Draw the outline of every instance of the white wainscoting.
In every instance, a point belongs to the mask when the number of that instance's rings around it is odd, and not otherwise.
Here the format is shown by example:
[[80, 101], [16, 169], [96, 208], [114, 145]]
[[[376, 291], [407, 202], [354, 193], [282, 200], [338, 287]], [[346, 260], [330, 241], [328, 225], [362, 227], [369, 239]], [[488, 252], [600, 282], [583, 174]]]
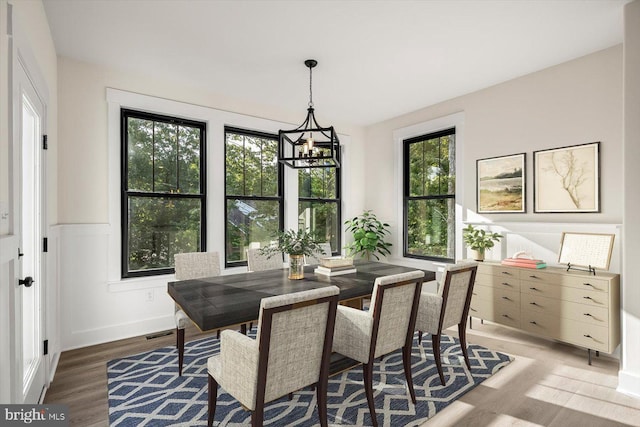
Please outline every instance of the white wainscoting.
[[159, 276], [141, 279], [128, 279], [113, 283], [109, 283], [107, 278], [110, 226], [106, 224], [68, 224], [58, 226], [59, 232], [60, 324], [61, 345], [63, 351], [174, 328], [175, 324], [173, 318], [174, 307], [173, 300], [167, 295], [167, 282], [175, 279], [173, 275]]

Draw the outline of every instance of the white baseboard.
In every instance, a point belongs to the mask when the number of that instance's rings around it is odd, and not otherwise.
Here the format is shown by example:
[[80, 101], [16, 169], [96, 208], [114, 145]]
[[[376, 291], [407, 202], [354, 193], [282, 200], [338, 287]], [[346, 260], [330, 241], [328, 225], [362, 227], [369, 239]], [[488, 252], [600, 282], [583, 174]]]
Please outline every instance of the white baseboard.
[[175, 323], [173, 315], [141, 320], [125, 324], [111, 325], [103, 328], [79, 331], [75, 331], [68, 337], [68, 341], [64, 345], [63, 351], [71, 350], [118, 340], [140, 336], [161, 331], [175, 328]]
[[620, 370], [618, 376], [618, 384], [617, 391], [640, 399], [640, 375], [626, 371]]

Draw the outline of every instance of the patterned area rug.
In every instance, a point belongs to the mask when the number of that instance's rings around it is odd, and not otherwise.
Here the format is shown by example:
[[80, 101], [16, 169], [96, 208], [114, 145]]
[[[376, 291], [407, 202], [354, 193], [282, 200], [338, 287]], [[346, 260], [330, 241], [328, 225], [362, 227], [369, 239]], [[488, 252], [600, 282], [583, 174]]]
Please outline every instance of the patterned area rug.
[[[111, 426], [205, 426], [207, 416], [207, 358], [219, 351], [219, 341], [213, 337], [186, 343], [183, 376], [177, 376], [177, 349], [172, 346], [112, 361], [107, 364], [109, 409], [109, 421]], [[417, 426], [508, 364], [512, 359], [507, 355], [476, 345], [470, 345], [469, 354], [472, 370], [467, 370], [457, 339], [447, 336], [441, 338], [441, 352], [446, 385], [441, 385], [435, 364], [429, 336], [425, 336], [420, 346], [415, 339], [412, 354], [412, 371], [417, 404], [411, 404], [403, 372], [401, 351], [394, 353], [377, 362], [374, 371], [375, 405], [379, 424], [386, 426]], [[372, 425], [363, 386], [361, 365], [329, 378], [328, 411], [329, 424], [333, 426]], [[278, 426], [319, 426], [315, 392], [309, 388], [294, 393], [292, 401], [285, 398], [267, 404], [265, 410], [265, 425]], [[232, 396], [219, 389], [214, 426], [237, 426], [250, 424], [250, 413], [244, 410]]]

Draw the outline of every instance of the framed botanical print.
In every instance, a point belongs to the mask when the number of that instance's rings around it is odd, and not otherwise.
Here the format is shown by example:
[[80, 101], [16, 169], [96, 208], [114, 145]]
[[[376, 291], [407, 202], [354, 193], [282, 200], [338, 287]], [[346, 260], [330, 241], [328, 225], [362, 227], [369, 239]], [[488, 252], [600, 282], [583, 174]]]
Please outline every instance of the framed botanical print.
[[525, 165], [526, 153], [477, 160], [477, 213], [521, 213], [526, 212], [525, 199]]
[[599, 142], [585, 144], [538, 151], [534, 151], [534, 213], [575, 213], [600, 212], [599, 169]]

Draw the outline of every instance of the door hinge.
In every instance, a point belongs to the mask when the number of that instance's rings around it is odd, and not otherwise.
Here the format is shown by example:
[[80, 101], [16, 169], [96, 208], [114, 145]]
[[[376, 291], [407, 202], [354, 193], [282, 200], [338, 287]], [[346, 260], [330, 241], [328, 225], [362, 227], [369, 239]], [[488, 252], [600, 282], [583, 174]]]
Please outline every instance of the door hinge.
[[44, 340], [43, 345], [43, 355], [48, 355], [48, 340]]
[[48, 149], [48, 137], [45, 133], [45, 135], [43, 135], [43, 149], [46, 150]]
[[49, 238], [45, 237], [43, 239], [43, 252], [48, 252], [48, 239]]

